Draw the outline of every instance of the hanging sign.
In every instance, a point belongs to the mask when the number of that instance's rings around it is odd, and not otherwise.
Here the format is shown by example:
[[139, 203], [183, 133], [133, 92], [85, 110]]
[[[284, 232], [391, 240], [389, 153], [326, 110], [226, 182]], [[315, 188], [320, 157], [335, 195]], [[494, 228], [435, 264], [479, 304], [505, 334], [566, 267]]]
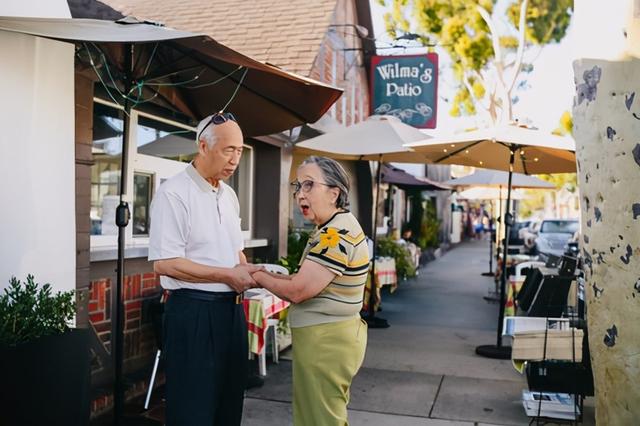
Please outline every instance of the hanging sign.
[[418, 128], [436, 128], [437, 85], [438, 57], [434, 52], [420, 55], [392, 56], [373, 56], [371, 63], [371, 113], [375, 115], [393, 115], [405, 123]]

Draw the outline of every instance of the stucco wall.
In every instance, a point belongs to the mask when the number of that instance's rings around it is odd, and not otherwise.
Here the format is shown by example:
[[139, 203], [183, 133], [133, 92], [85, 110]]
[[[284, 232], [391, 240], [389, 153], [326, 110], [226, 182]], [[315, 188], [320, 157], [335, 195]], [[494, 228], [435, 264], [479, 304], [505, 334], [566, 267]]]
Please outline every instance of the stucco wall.
[[[6, 287], [12, 274], [23, 280], [30, 273], [35, 275], [37, 282], [50, 282], [55, 290], [69, 290], [75, 288], [75, 235], [74, 198], [75, 176], [74, 153], [74, 64], [72, 45], [0, 31], [0, 91], [3, 101], [0, 108], [0, 198], [2, 205], [0, 212], [0, 289]], [[69, 11], [65, 0], [20, 1], [16, 0], [3, 0], [0, 4], [0, 15], [8, 16], [69, 17]]]
[[589, 339], [596, 390], [596, 424], [609, 425], [637, 424], [640, 414], [640, 145], [640, 60], [621, 62], [610, 62], [599, 60], [579, 60], [574, 63], [574, 72], [577, 85], [577, 93], [573, 110], [579, 182], [581, 192], [582, 250], [584, 256], [587, 290]]

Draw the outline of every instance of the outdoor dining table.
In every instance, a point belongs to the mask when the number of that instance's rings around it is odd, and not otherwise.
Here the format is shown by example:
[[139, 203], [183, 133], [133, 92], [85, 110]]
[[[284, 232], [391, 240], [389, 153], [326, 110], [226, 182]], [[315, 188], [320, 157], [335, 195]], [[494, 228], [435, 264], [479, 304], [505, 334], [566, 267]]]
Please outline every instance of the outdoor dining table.
[[[393, 293], [398, 287], [395, 259], [390, 257], [381, 257], [376, 259], [375, 264], [376, 299], [375, 311], [377, 311], [381, 301], [380, 289], [384, 286], [390, 286], [390, 293]], [[367, 277], [367, 281], [365, 287], [363, 307], [363, 311], [368, 311], [368, 303], [370, 299], [371, 279], [371, 267], [370, 272]]]
[[265, 289], [252, 289], [245, 292], [245, 296], [243, 305], [247, 322], [248, 334], [248, 344], [250, 353], [258, 356], [260, 375], [266, 375], [265, 340], [268, 328], [268, 320], [274, 317], [289, 307], [290, 303], [281, 299], [272, 293]]
[[509, 279], [506, 291], [505, 308], [504, 316], [516, 316], [516, 311], [515, 300], [525, 280], [526, 276], [515, 277], [517, 276], [510, 276]]

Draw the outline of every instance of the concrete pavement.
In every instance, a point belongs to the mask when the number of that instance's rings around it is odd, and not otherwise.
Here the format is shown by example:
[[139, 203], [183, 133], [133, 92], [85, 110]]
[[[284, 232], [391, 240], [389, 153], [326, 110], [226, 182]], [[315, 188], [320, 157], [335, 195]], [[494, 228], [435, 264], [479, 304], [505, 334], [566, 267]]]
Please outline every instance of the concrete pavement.
[[[528, 425], [530, 419], [525, 415], [520, 400], [521, 391], [526, 388], [526, 379], [514, 370], [510, 362], [483, 358], [474, 354], [475, 346], [495, 343], [498, 308], [497, 304], [489, 304], [483, 298], [493, 286], [493, 278], [480, 275], [488, 269], [488, 248], [486, 240], [461, 244], [421, 269], [418, 278], [401, 283], [394, 295], [383, 292], [383, 311], [378, 315], [387, 319], [392, 326], [387, 329], [370, 329], [365, 364], [352, 384], [349, 417], [350, 425], [440, 426], [493, 424], [498, 425]], [[285, 359], [278, 365], [269, 364], [264, 387], [248, 391], [243, 426], [291, 425], [291, 363]], [[587, 399], [584, 424], [594, 424], [592, 399]]]

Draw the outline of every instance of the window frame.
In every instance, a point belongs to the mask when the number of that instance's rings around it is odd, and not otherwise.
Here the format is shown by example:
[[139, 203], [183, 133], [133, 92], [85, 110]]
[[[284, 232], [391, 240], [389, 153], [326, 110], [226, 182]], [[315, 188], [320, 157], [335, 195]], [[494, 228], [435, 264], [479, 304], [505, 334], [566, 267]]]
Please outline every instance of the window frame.
[[[176, 164], [176, 161], [138, 153], [137, 138], [138, 118], [142, 117], [196, 133], [196, 128], [163, 117], [132, 109], [129, 116], [124, 116], [132, 130], [129, 134], [126, 170], [126, 186], [123, 198], [130, 206], [131, 213], [133, 213], [134, 195], [134, 174], [151, 175], [151, 202], [156, 192], [163, 181], [183, 169], [182, 164], [186, 167], [188, 163]], [[254, 207], [254, 177], [255, 173], [254, 148], [244, 142], [244, 149], [243, 156], [249, 155], [248, 192], [249, 226], [247, 231], [241, 231], [247, 247], [267, 245], [265, 241], [261, 240], [253, 241]], [[117, 248], [117, 235], [90, 235], [90, 251], [92, 260], [108, 260], [113, 256], [100, 254], [96, 252], [108, 252]], [[129, 248], [148, 249], [149, 235], [133, 235], [133, 217], [125, 229], [125, 248]], [[117, 104], [94, 96], [94, 102], [119, 110], [124, 111], [123, 107]], [[146, 257], [146, 255], [133, 257]]]

